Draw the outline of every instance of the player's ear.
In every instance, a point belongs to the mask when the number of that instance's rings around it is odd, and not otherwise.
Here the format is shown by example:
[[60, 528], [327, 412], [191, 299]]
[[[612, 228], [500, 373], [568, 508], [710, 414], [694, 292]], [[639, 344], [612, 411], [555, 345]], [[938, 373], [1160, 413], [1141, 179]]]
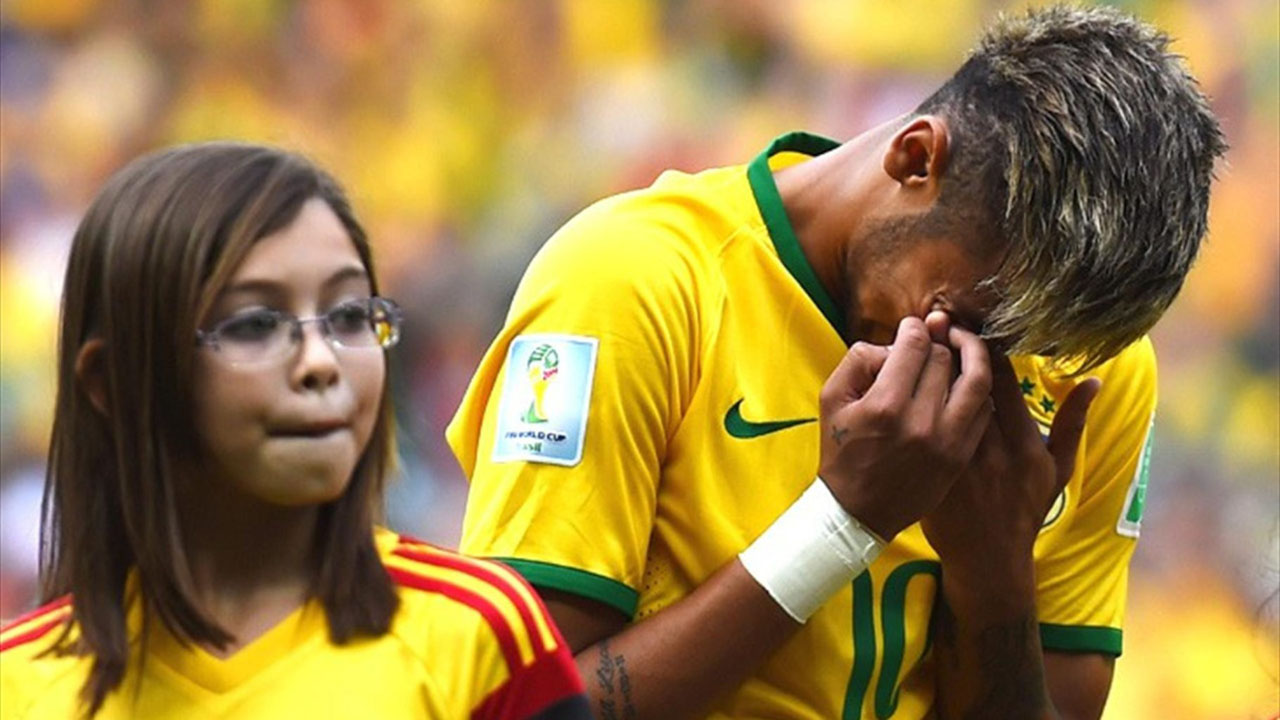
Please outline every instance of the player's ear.
[[95, 409], [104, 416], [109, 416], [109, 411], [105, 362], [104, 356], [105, 344], [100, 338], [91, 338], [82, 345], [76, 357], [75, 372], [78, 384], [85, 392]]
[[906, 188], [936, 190], [949, 156], [949, 131], [944, 119], [936, 115], [914, 116], [892, 136], [882, 161], [884, 172]]

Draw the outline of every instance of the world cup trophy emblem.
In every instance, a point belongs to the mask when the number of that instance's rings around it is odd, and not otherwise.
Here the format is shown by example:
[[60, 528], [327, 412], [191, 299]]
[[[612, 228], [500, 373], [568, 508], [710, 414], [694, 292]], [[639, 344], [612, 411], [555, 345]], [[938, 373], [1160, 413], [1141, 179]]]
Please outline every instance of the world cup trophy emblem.
[[523, 418], [524, 423], [543, 423], [548, 421], [543, 405], [547, 387], [558, 372], [558, 353], [550, 344], [540, 344], [530, 354], [526, 364], [527, 375], [533, 394], [533, 398]]

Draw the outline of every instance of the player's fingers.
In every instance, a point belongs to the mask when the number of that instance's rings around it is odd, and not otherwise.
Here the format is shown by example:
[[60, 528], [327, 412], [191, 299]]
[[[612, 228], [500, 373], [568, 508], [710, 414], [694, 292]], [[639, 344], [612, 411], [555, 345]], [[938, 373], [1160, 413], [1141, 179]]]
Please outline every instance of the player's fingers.
[[937, 418], [944, 406], [950, 384], [952, 368], [952, 353], [949, 347], [932, 342], [930, 351], [916, 389], [913, 407], [932, 420]]
[[888, 357], [889, 349], [885, 347], [857, 341], [846, 353], [826, 381], [820, 399], [820, 404], [823, 409], [831, 411], [862, 397], [872, 385]]
[[1004, 440], [998, 424], [994, 422], [994, 411], [990, 402], [988, 402], [986, 411], [981, 413], [979, 421], [973, 424], [983, 429], [975, 431], [971, 430], [973, 436], [966, 439], [974, 445], [972, 453], [975, 463], [985, 456], [992, 455], [1004, 447]]
[[933, 342], [944, 345], [948, 345], [948, 335], [951, 324], [950, 317], [945, 311], [939, 310], [933, 310], [928, 313], [925, 318], [926, 327]]
[[1003, 355], [992, 356], [992, 388], [991, 393], [995, 410], [994, 421], [998, 424], [1005, 439], [1014, 444], [1041, 442], [1038, 426], [1031, 417], [1018, 384], [1016, 372], [1008, 358]]
[[879, 397], [890, 406], [905, 404], [914, 393], [921, 373], [930, 352], [931, 343], [927, 329], [923, 321], [915, 316], [907, 316], [900, 322], [894, 342], [875, 382], [867, 394]]
[[995, 420], [995, 408], [993, 400], [988, 396], [977, 414], [969, 423], [962, 436], [963, 448], [976, 448], [980, 440], [984, 440], [989, 436], [1004, 441], [998, 424]]
[[1077, 450], [1084, 430], [1088, 410], [1101, 387], [1101, 381], [1096, 378], [1089, 378], [1073, 388], [1055, 415], [1050, 431], [1047, 448], [1054, 460], [1059, 491], [1065, 485], [1073, 473]]
[[943, 415], [944, 427], [962, 435], [970, 434], [969, 425], [984, 418], [989, 419], [992, 410], [991, 397], [991, 385], [992, 381], [990, 356], [985, 342], [975, 334], [958, 326], [950, 326], [948, 336], [949, 345], [959, 354], [959, 372], [952, 384]]
[[859, 398], [866, 394], [872, 386], [883, 367], [889, 355], [889, 347], [860, 342], [855, 344], [850, 354], [852, 367], [847, 379], [847, 390], [854, 396]]

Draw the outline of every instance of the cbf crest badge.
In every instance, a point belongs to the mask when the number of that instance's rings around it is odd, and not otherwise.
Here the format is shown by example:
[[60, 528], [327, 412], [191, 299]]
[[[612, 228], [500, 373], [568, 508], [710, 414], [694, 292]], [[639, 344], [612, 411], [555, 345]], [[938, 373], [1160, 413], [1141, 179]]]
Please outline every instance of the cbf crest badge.
[[556, 334], [518, 335], [509, 347], [505, 365], [504, 380], [493, 454], [493, 462], [528, 461], [570, 466], [578, 464], [582, 457], [598, 343], [597, 338]]

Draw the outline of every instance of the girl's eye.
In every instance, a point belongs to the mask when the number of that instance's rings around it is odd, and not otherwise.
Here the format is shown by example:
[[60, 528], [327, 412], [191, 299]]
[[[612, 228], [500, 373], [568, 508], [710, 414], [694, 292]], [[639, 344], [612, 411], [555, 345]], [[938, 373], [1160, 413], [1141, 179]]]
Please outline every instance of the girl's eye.
[[280, 327], [281, 321], [276, 313], [264, 310], [249, 313], [229, 319], [220, 327], [220, 335], [224, 340], [232, 342], [250, 342], [267, 339]]
[[369, 309], [366, 302], [350, 302], [333, 309], [327, 314], [330, 327], [333, 332], [344, 335], [369, 331], [371, 327]]

